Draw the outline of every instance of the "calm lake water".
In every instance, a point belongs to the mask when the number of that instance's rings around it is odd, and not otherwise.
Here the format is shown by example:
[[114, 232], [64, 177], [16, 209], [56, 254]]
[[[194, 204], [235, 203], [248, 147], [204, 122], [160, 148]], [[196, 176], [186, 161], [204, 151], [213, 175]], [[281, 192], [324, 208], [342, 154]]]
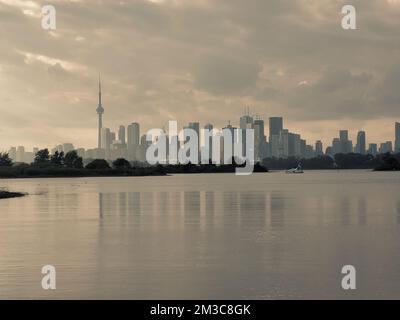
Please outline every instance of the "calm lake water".
[[[0, 180], [0, 187], [30, 193], [26, 198], [0, 200], [0, 298], [167, 299], [320, 299], [385, 298], [400, 299], [400, 173], [356, 171], [311, 171], [301, 175], [290, 175], [283, 173], [254, 174], [246, 177], [229, 174], [179, 175], [162, 177], [95, 178]], [[57, 271], [57, 290], [47, 292], [41, 288], [41, 267], [49, 264], [55, 266]], [[345, 265], [354, 265], [357, 270], [357, 290], [350, 292], [341, 289], [341, 268]]]

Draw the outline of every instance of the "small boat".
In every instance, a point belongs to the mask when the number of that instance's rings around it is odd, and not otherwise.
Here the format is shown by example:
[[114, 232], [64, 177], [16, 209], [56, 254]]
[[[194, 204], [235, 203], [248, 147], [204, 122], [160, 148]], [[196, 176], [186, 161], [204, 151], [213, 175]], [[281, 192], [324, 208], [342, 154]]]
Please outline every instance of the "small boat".
[[295, 174], [301, 174], [305, 172], [303, 170], [301, 164], [297, 164], [299, 165], [295, 168], [290, 169], [286, 171], [286, 173]]

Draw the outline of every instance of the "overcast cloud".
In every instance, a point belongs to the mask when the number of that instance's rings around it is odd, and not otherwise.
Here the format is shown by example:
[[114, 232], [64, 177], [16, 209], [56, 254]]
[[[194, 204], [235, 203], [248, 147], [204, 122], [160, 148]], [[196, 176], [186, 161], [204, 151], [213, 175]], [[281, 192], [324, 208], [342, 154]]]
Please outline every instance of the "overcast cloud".
[[127, 0], [50, 1], [57, 9], [57, 30], [51, 32], [41, 29], [40, 11], [43, 1], [0, 0], [0, 150], [16, 145], [48, 147], [64, 142], [72, 142], [77, 146], [92, 147], [96, 145], [97, 76], [101, 72], [104, 91], [105, 125], [115, 130], [118, 126], [140, 121], [143, 129], [164, 126], [169, 119], [176, 119], [182, 125], [192, 120], [224, 127], [230, 119], [235, 125], [245, 106], [250, 105], [252, 113], [265, 117], [284, 115], [286, 127], [293, 131], [299, 131], [311, 143], [320, 138], [327, 142], [337, 135], [338, 129], [349, 128], [353, 136], [358, 129], [366, 129], [369, 142], [393, 139], [395, 120], [400, 121], [400, 0], [356, 0], [351, 2], [357, 9], [358, 31], [346, 31], [341, 28], [341, 8], [348, 1], [332, 0]]

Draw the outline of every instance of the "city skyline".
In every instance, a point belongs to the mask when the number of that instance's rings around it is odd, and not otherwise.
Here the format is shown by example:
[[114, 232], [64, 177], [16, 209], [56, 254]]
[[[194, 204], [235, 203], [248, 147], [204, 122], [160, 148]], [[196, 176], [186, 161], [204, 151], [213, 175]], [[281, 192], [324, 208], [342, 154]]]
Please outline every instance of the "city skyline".
[[[290, 157], [307, 158], [324, 155], [333, 156], [338, 153], [355, 153], [375, 155], [390, 152], [400, 152], [400, 123], [396, 122], [394, 128], [394, 139], [378, 143], [369, 142], [365, 130], [358, 130], [355, 145], [349, 135], [349, 129], [339, 129], [339, 137], [333, 138], [332, 143], [325, 146], [321, 139], [317, 139], [314, 143], [306, 140], [301, 134], [290, 131], [285, 125], [283, 117], [269, 117], [267, 130], [264, 119], [258, 115], [253, 116], [250, 111], [250, 107], [244, 107], [244, 114], [240, 117], [238, 127], [232, 126], [230, 119], [226, 126], [219, 128], [208, 122], [203, 126], [198, 122], [189, 122], [187, 126], [181, 125], [177, 127], [178, 131], [189, 129], [193, 130], [197, 133], [199, 153], [203, 152], [204, 134], [200, 129], [213, 130], [229, 130], [234, 142], [238, 138], [234, 138], [234, 129], [254, 129], [254, 159], [259, 162], [266, 158], [286, 158]], [[126, 126], [120, 124], [118, 128], [118, 134], [107, 127], [103, 127], [103, 115], [105, 111], [102, 101], [102, 93], [101, 80], [99, 74], [98, 85], [98, 102], [96, 110], [98, 117], [98, 123], [97, 148], [86, 149], [81, 147], [75, 148], [72, 143], [61, 143], [50, 149], [53, 155], [56, 151], [67, 153], [75, 149], [79, 156], [85, 159], [98, 158], [112, 160], [123, 158], [133, 161], [147, 162], [146, 151], [150, 144], [146, 139], [146, 131], [141, 132], [139, 123], [133, 122]], [[9, 148], [10, 157], [17, 162], [33, 162], [34, 157], [39, 148], [34, 147], [32, 152], [26, 152], [24, 146]], [[242, 149], [246, 150], [246, 138], [243, 130], [242, 134]], [[184, 141], [180, 138], [177, 145], [178, 149], [183, 145]], [[213, 155], [213, 150], [206, 151], [211, 159]], [[164, 126], [160, 127], [170, 137]], [[208, 143], [212, 146], [212, 137]]]

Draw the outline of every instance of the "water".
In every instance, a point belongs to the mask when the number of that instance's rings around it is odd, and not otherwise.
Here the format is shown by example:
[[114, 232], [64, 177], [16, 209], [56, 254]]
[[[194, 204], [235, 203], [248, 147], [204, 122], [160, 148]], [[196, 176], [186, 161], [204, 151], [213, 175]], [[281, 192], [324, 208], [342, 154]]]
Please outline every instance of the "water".
[[[400, 174], [390, 172], [344, 171], [310, 171], [301, 176], [281, 173], [255, 174], [248, 177], [239, 177], [231, 174], [201, 175], [178, 175], [166, 177], [93, 178], [0, 180], [0, 185], [15, 191], [30, 192], [26, 198], [0, 200], [0, 298], [166, 299], [305, 299], [400, 298]], [[357, 290], [349, 292], [341, 289], [341, 268], [345, 265], [354, 265], [357, 270]], [[41, 267], [49, 264], [55, 266], [57, 271], [57, 291], [46, 291], [41, 288]]]

